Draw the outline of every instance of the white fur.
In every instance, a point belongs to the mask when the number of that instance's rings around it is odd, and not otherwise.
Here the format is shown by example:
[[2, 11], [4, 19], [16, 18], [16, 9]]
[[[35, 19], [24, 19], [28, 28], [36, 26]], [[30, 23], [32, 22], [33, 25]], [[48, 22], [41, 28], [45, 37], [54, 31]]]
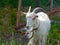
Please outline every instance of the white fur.
[[[29, 26], [29, 29], [27, 29], [27, 33], [28, 31], [29, 33], [30, 31], [30, 33], [28, 35], [29, 38], [33, 35], [33, 38], [30, 39], [28, 45], [31, 45], [29, 44], [34, 45], [38, 45], [36, 44], [41, 45], [45, 45], [48, 33], [50, 29], [50, 24], [51, 26], [50, 20], [47, 14], [43, 12], [39, 12], [36, 14], [33, 12], [29, 13], [29, 11], [26, 16], [27, 23], [26, 26]], [[32, 32], [31, 32], [33, 29], [34, 28], [38, 28], [36, 31]], [[34, 16], [35, 16], [38, 15], [38, 17], [34, 20], [33, 21]], [[35, 34], [33, 34], [33, 33], [34, 33]], [[36, 43], [37, 42], [39, 43]]]

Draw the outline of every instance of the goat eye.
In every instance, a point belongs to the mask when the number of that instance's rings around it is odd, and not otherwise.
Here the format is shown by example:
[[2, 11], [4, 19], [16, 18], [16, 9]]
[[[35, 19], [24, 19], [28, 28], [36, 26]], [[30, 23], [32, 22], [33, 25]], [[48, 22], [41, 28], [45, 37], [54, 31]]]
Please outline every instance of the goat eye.
[[35, 17], [32, 19], [35, 20]]
[[33, 20], [39, 16], [36, 15], [33, 19]]

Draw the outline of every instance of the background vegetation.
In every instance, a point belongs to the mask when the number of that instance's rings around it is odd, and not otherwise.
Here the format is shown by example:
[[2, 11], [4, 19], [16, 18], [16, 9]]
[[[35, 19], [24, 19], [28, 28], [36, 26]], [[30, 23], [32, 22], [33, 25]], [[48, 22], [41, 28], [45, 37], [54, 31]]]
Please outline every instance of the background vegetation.
[[[14, 27], [16, 24], [16, 14], [18, 6], [18, 0], [0, 0], [0, 45], [13, 45], [11, 44], [15, 45], [26, 45], [27, 44], [28, 40], [26, 39], [23, 40], [23, 37], [25, 36], [19, 35], [21, 34], [14, 31]], [[60, 43], [56, 42], [59, 41], [60, 39], [60, 12], [59, 12], [55, 14], [52, 15], [54, 16], [51, 16], [54, 21], [52, 23], [51, 29], [48, 36], [48, 43], [47, 41], [48, 45], [60, 45]], [[34, 0], [22, 0], [21, 9], [23, 11], [27, 10], [25, 11], [29, 10], [27, 9], [31, 4], [32, 8], [32, 9], [36, 7], [38, 7], [38, 3]], [[49, 9], [50, 5], [50, 0], [40, 0], [40, 3], [42, 7], [47, 11], [45, 12], [48, 12], [50, 8]], [[60, 0], [54, 0], [54, 2], [52, 3], [54, 3], [53, 7], [54, 9], [60, 7]], [[20, 21], [24, 23], [25, 21], [25, 19], [22, 15]], [[57, 40], [57, 41], [53, 41], [53, 40]], [[24, 41], [24, 43], [22, 42]], [[26, 43], [26, 44], [25, 44], [25, 43]]]

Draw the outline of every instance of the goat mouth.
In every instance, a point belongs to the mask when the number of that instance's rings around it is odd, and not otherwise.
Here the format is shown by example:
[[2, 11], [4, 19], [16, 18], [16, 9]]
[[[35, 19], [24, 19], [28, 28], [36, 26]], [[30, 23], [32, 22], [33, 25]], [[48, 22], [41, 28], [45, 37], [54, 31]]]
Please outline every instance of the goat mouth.
[[25, 29], [27, 30], [33, 30], [33, 28], [31, 27], [27, 28]]

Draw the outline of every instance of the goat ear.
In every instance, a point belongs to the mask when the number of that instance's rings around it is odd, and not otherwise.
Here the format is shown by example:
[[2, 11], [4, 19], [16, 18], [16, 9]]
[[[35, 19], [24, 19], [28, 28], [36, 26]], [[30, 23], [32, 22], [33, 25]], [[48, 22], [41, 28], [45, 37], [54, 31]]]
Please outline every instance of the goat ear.
[[38, 16], [37, 14], [33, 19], [33, 20], [37, 18]]
[[23, 12], [21, 11], [22, 16], [23, 15], [26, 15], [27, 13], [28, 12]]

